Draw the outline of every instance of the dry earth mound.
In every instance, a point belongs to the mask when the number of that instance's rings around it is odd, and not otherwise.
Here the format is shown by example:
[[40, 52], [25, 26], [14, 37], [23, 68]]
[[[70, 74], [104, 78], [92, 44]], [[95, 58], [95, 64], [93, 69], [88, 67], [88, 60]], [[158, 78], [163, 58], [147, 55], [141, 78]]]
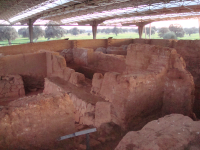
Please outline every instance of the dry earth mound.
[[189, 117], [177, 114], [172, 114], [151, 122], [150, 122], [141, 129], [143, 130], [137, 131], [132, 131], [127, 133], [119, 143], [115, 150], [170, 150], [199, 150], [200, 148], [200, 121], [194, 121], [190, 118]]
[[16, 100], [10, 103], [0, 111], [0, 149], [36, 149], [49, 148], [54, 141], [61, 136], [73, 133], [75, 130], [74, 112], [74, 108], [72, 102], [67, 94], [63, 94], [49, 94], [47, 95], [43, 94], [35, 96], [27, 97]]

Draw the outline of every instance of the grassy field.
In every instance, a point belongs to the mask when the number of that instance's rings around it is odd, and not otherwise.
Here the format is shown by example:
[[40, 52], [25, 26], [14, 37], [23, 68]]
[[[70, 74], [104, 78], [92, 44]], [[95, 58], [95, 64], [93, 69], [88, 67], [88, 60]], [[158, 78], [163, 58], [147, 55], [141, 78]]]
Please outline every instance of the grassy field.
[[[134, 33], [130, 32], [128, 33], [121, 33], [116, 36], [117, 35], [110, 33], [112, 34], [108, 34], [98, 33], [97, 35], [97, 39], [107, 39], [109, 37], [113, 37], [115, 39], [132, 38], [139, 38], [139, 37], [138, 33]], [[92, 33], [89, 37], [86, 32], [85, 34], [80, 34], [76, 36], [69, 34], [68, 34], [61, 38], [55, 38], [49, 40], [56, 40], [68, 38], [71, 40], [82, 39], [92, 39]], [[16, 45], [20, 44], [29, 43], [29, 39], [27, 38], [20, 38], [22, 37], [18, 38], [17, 39], [12, 41], [12, 45]], [[182, 38], [178, 38], [178, 40], [194, 40], [199, 39], [199, 34], [198, 33], [194, 34], [190, 35], [192, 36], [186, 35]], [[0, 41], [0, 46], [6, 46], [8, 45], [8, 41], [6, 40], [2, 41]], [[152, 34], [151, 39], [161, 39], [158, 35], [157, 33], [153, 35]], [[37, 42], [41, 42], [46, 41], [48, 40], [43, 37], [37, 40]], [[145, 36], [143, 33], [143, 39]], [[146, 38], [148, 39], [149, 37], [148, 35]]]

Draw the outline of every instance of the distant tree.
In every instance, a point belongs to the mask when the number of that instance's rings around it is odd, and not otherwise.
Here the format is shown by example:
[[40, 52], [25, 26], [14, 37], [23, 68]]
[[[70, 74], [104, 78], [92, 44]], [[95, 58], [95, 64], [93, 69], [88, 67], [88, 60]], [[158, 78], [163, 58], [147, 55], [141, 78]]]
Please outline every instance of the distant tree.
[[55, 38], [55, 37], [59, 38], [63, 37], [63, 36], [65, 32], [65, 31], [62, 27], [58, 26], [56, 22], [52, 21], [50, 21], [47, 25], [46, 23], [45, 34], [45, 39], [46, 37], [49, 41], [50, 38]]
[[70, 32], [66, 29], [64, 29], [64, 34], [68, 34]]
[[92, 34], [88, 33], [88, 37], [89, 36]]
[[107, 28], [104, 30], [106, 34], [110, 34], [112, 31], [112, 29], [108, 28]]
[[43, 37], [45, 34], [43, 29], [42, 31], [42, 28], [38, 26], [34, 26], [33, 29], [33, 39], [35, 39], [35, 43], [37, 41], [39, 37]]
[[189, 34], [190, 37], [191, 34], [198, 33], [199, 29], [198, 31], [198, 28], [193, 27], [191, 28], [184, 28], [185, 33], [188, 34]]
[[27, 28], [21, 28], [17, 31], [19, 32], [17, 33], [23, 37], [28, 37], [28, 33]]
[[126, 31], [121, 28], [119, 28], [119, 33], [124, 33]]
[[82, 34], [86, 32], [85, 30], [79, 30], [80, 34]]
[[130, 31], [128, 32], [133, 32], [137, 33], [138, 31], [138, 29], [132, 28], [128, 30]]
[[105, 29], [103, 29], [102, 28], [101, 33], [105, 33]]
[[[36, 42], [37, 41], [39, 37], [43, 37], [45, 34], [43, 29], [42, 31], [42, 28], [38, 26], [34, 26], [33, 29], [33, 38], [35, 41]], [[21, 28], [18, 30], [18, 34], [21, 35], [23, 36], [21, 37], [28, 37], [29, 39], [29, 28]]]
[[16, 28], [6, 26], [4, 27], [0, 27], [0, 40], [8, 40], [9, 45], [11, 45], [11, 41], [16, 39], [18, 36], [18, 34], [16, 30], [14, 29]]
[[125, 33], [128, 32], [128, 29], [121, 29], [120, 27], [121, 31], [121, 32]]
[[73, 27], [75, 28], [70, 29], [71, 34], [76, 36], [77, 35], [80, 33], [79, 29], [77, 27]]
[[[151, 27], [151, 35], [155, 34], [156, 32], [156, 28], [155, 27]], [[150, 33], [150, 28], [148, 27], [146, 27], [146, 34], [149, 35]], [[142, 31], [145, 32], [145, 30]]]
[[97, 33], [101, 33], [101, 29], [97, 29]]
[[112, 33], [116, 34], [116, 37], [118, 35], [120, 31], [118, 27], [117, 29], [116, 25], [112, 30]]
[[3, 33], [3, 27], [0, 26], [0, 41], [4, 40]]
[[169, 27], [169, 29], [170, 31], [175, 33], [176, 37], [184, 37], [184, 33], [185, 33], [181, 25], [179, 24], [171, 24]]
[[168, 32], [164, 34], [163, 39], [177, 39], [177, 38], [174, 32]]
[[170, 32], [168, 28], [167, 27], [163, 27], [159, 29], [158, 32], [159, 37], [163, 38], [161, 37], [163, 37], [165, 33]]

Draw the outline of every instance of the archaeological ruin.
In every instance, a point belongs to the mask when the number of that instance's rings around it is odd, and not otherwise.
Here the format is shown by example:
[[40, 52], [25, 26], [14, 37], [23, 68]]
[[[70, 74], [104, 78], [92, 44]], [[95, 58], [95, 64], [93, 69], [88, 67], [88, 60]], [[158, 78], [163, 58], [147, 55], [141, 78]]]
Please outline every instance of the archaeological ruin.
[[200, 124], [199, 120], [200, 116], [200, 65], [199, 61], [200, 57], [200, 45], [198, 40], [182, 40], [178, 41], [174, 40], [122, 39], [101, 39], [97, 40], [61, 40], [2, 47], [0, 49], [0, 149], [9, 149], [13, 150], [24, 149], [86, 149], [85, 142], [85, 136], [76, 137], [58, 142], [56, 139], [62, 136], [86, 129], [92, 128], [96, 128], [97, 132], [90, 134], [90, 144], [92, 149], [108, 149], [125, 150], [140, 149], [145, 150], [150, 149], [154, 150], [177, 149], [200, 149]]

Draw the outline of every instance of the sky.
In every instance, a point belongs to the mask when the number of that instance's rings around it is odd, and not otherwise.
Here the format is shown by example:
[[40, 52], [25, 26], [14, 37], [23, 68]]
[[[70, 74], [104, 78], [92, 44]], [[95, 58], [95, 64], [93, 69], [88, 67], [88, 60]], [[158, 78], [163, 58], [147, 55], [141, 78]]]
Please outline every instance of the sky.
[[185, 20], [179, 20], [167, 21], [155, 22], [151, 23], [151, 26], [164, 27], [169, 27], [170, 24], [178, 24], [182, 25], [183, 28], [192, 27], [197, 27], [198, 29], [199, 26], [198, 19], [187, 19]]

